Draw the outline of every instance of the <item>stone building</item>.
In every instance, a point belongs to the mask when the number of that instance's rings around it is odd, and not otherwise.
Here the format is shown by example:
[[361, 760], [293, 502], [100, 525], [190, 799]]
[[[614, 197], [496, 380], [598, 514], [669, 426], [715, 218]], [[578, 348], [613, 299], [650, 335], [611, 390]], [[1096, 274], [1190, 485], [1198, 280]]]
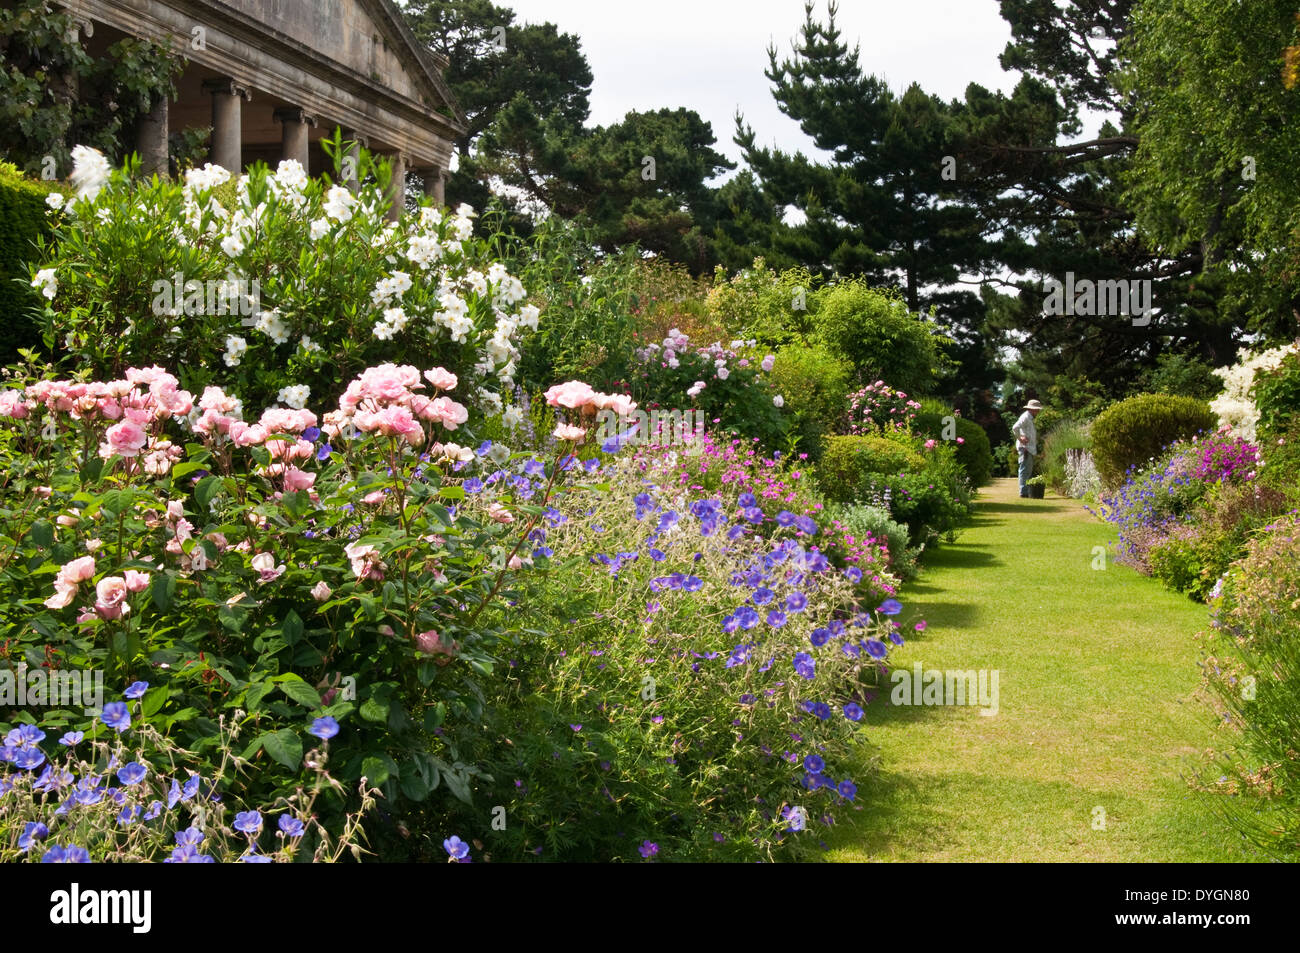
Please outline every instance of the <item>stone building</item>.
[[455, 139], [465, 131], [464, 119], [442, 75], [447, 64], [416, 40], [391, 0], [60, 0], [60, 5], [79, 20], [83, 43], [94, 50], [106, 47], [126, 35], [146, 38], [171, 48], [188, 61], [174, 101], [160, 103], [141, 126], [137, 147], [146, 171], [167, 171], [168, 133], [185, 128], [212, 126], [210, 161], [234, 171], [260, 159], [274, 165], [282, 158], [298, 159], [312, 175], [334, 168], [318, 143], [339, 128], [345, 137], [389, 159], [404, 182], [408, 173], [417, 176], [426, 193], [441, 201]]

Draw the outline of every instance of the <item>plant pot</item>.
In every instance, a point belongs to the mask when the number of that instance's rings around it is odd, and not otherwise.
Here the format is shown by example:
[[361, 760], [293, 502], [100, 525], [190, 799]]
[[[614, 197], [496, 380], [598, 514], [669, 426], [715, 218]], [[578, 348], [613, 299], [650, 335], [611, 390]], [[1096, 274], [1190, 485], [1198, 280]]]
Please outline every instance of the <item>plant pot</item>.
[[1038, 484], [1030, 484], [1026, 486], [1029, 498], [1036, 499], [1044, 499], [1045, 486]]

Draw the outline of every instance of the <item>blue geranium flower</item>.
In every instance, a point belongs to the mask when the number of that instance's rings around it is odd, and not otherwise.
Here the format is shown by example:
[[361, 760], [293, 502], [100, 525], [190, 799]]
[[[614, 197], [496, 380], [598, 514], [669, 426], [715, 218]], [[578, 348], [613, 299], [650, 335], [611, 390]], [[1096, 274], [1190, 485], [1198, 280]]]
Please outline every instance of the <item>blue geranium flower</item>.
[[807, 771], [813, 774], [820, 774], [824, 769], [825, 765], [822, 758], [814, 754], [810, 754], [804, 758], [804, 766]]
[[143, 781], [148, 773], [148, 769], [137, 762], [130, 762], [117, 772], [117, 777], [120, 783], [127, 787], [133, 786]]
[[280, 834], [292, 838], [297, 838], [303, 836], [305, 829], [304, 823], [298, 819], [286, 814], [279, 817], [277, 824]]
[[263, 819], [257, 810], [238, 812], [233, 824], [234, 829], [246, 834], [255, 835], [261, 831], [263, 824]]
[[891, 598], [886, 600], [878, 607], [877, 611], [886, 616], [891, 616], [899, 614], [903, 608], [902, 604], [897, 600]]
[[142, 681], [136, 681], [129, 686], [124, 692], [124, 697], [128, 699], [137, 699], [143, 696], [149, 687], [149, 683]]
[[830, 636], [829, 631], [825, 628], [815, 628], [810, 635], [810, 641], [816, 647], [824, 646], [829, 640]]
[[879, 659], [885, 658], [888, 652], [887, 648], [883, 643], [876, 639], [870, 639], [865, 642], [867, 652], [874, 658]]
[[852, 721], [860, 721], [864, 714], [863, 709], [855, 703], [851, 702], [845, 704], [843, 710], [846, 718]]
[[101, 720], [104, 724], [120, 733], [130, 727], [131, 721], [127, 706], [121, 702], [113, 702], [104, 706], [101, 716]]
[[815, 675], [815, 662], [811, 655], [805, 652], [799, 652], [794, 656], [793, 663], [795, 672], [806, 679], [812, 679]]
[[469, 845], [463, 842], [458, 836], [454, 835], [443, 841], [444, 848], [452, 859], [457, 862], [462, 862], [469, 857]]
[[336, 736], [339, 732], [339, 726], [337, 721], [333, 717], [326, 716], [315, 719], [309, 729], [309, 733], [322, 740], [327, 740]]

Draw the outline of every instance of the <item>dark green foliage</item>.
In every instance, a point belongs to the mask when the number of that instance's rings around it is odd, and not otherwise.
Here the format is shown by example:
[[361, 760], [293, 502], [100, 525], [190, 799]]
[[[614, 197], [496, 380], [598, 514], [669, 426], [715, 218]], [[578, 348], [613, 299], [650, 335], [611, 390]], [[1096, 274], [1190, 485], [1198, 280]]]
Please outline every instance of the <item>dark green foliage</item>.
[[1129, 398], [1114, 405], [1099, 416], [1092, 426], [1093, 456], [1103, 483], [1108, 486], [1116, 486], [1122, 481], [1129, 467], [1147, 462], [1176, 440], [1215, 428], [1217, 419], [1204, 402], [1190, 398], [1159, 394], [1145, 394]]
[[31, 311], [42, 307], [44, 299], [30, 284], [30, 272], [26, 262], [40, 258], [35, 242], [49, 239], [45, 199], [50, 190], [45, 185], [22, 177], [12, 165], [0, 163], [0, 364], [8, 365], [16, 358], [17, 349], [39, 346], [40, 332], [30, 316]]

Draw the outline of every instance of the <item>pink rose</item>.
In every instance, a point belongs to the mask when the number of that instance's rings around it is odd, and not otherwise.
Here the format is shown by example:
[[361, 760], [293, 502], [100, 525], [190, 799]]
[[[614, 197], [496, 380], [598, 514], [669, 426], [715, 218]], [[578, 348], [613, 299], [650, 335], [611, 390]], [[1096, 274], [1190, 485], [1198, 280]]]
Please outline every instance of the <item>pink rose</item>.
[[56, 577], [55, 584], [55, 594], [45, 600], [44, 605], [52, 609], [61, 609], [71, 604], [78, 590], [78, 586]]
[[311, 594], [314, 599], [319, 602], [327, 601], [332, 596], [332, 591], [329, 585], [322, 579], [311, 589]]
[[[105, 610], [117, 610], [126, 599], [129, 592], [127, 581], [123, 577], [115, 576], [107, 576], [100, 580], [96, 587], [96, 610], [103, 617], [109, 617], [104, 614]], [[116, 614], [111, 617], [116, 618]]]
[[424, 436], [423, 429], [407, 408], [399, 406], [391, 406], [385, 408], [375, 415], [379, 432], [386, 436], [396, 436], [404, 439], [413, 446], [423, 442]]
[[63, 566], [58, 573], [58, 577], [69, 583], [76, 584], [90, 580], [94, 576], [96, 569], [95, 559], [91, 556], [85, 556], [71, 561]]
[[447, 430], [455, 430], [458, 426], [467, 422], [468, 418], [468, 411], [466, 407], [446, 397], [438, 397], [432, 403], [431, 413], [435, 416], [429, 419], [438, 419]]
[[147, 443], [147, 436], [141, 425], [129, 419], [121, 422], [109, 428], [106, 433], [106, 441], [105, 447], [110, 451], [106, 454], [101, 446], [101, 456], [106, 458], [115, 455], [126, 458], [132, 458], [138, 455], [139, 451]]
[[21, 393], [13, 390], [0, 391], [0, 415], [20, 419], [29, 416], [29, 409]]
[[151, 578], [149, 573], [135, 570], [125, 570], [125, 583], [128, 590], [133, 593], [137, 593], [142, 591], [148, 587]]
[[636, 410], [638, 405], [627, 395], [616, 395], [598, 394], [594, 405], [599, 409], [610, 410], [621, 416], [628, 416]]
[[430, 382], [436, 389], [444, 391], [451, 391], [458, 385], [458, 379], [456, 375], [440, 367], [424, 371], [424, 378]]
[[571, 381], [551, 387], [545, 393], [545, 398], [549, 406], [555, 407], [560, 406], [576, 410], [593, 402], [597, 396], [595, 391], [586, 383], [579, 381]]
[[554, 435], [558, 440], [579, 443], [585, 439], [586, 432], [583, 428], [567, 424], [558, 424], [554, 431]]
[[489, 506], [488, 515], [493, 521], [504, 524], [509, 524], [514, 522], [514, 516], [504, 507], [499, 503], [494, 502]]
[[308, 489], [313, 486], [317, 474], [313, 472], [307, 472], [292, 466], [286, 466], [284, 474], [284, 483], [287, 491], [299, 491]]

